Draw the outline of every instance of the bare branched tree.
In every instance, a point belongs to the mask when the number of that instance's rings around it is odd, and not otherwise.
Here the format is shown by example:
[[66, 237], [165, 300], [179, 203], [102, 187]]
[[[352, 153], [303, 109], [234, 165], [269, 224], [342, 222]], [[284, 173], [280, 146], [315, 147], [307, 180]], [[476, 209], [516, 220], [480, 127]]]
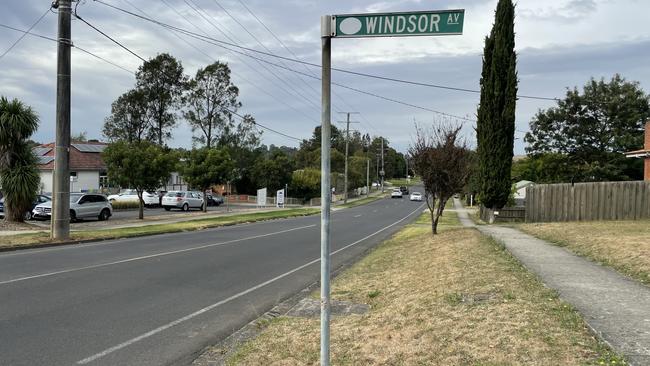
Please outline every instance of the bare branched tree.
[[465, 141], [459, 137], [461, 126], [447, 125], [425, 129], [417, 125], [415, 142], [408, 152], [413, 158], [415, 172], [421, 176], [425, 189], [425, 198], [430, 212], [432, 223], [432, 233], [437, 235], [437, 228], [439, 220], [443, 213], [447, 201], [456, 193], [461, 191], [468, 181], [470, 169], [470, 152]]

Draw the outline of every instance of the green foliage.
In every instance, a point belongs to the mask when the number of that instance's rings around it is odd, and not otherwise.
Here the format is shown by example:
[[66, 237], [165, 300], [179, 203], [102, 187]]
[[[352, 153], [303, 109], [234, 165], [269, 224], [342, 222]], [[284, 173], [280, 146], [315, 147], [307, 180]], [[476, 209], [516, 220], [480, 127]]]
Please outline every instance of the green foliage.
[[231, 82], [229, 65], [218, 61], [198, 70], [195, 77], [188, 82], [188, 94], [184, 97], [185, 108], [183, 115], [192, 128], [193, 132], [199, 131], [199, 135], [192, 138], [209, 148], [215, 145], [229, 122], [232, 122], [232, 115], [230, 111], [235, 112], [242, 104], [238, 101], [239, 89]]
[[291, 184], [293, 167], [293, 163], [288, 156], [280, 152], [274, 154], [269, 158], [263, 158], [258, 160], [254, 165], [251, 171], [256, 187], [260, 188], [267, 187], [270, 193], [285, 187], [285, 184]]
[[139, 142], [146, 138], [147, 134], [151, 129], [150, 119], [147, 112], [148, 106], [147, 95], [143, 89], [132, 89], [118, 97], [111, 105], [111, 115], [105, 119], [102, 133], [110, 141], [117, 141], [122, 140], [128, 142]]
[[[379, 180], [378, 176], [381, 165], [380, 157], [381, 153], [382, 137], [371, 138], [370, 135], [362, 135], [357, 132], [351, 132], [349, 144], [349, 157], [356, 157], [366, 163], [366, 159], [370, 159], [370, 172], [371, 180]], [[320, 142], [321, 127], [317, 125], [311, 138], [302, 142], [296, 156], [296, 165], [298, 169], [308, 168], [320, 169]], [[406, 177], [406, 164], [404, 154], [398, 152], [390, 146], [390, 142], [384, 137], [384, 162], [385, 178]], [[331, 138], [332, 149], [331, 154], [331, 172], [344, 173], [345, 149], [345, 132], [332, 125]], [[350, 184], [351, 188], [365, 185], [366, 165], [358, 166], [359, 170], [349, 171], [353, 175], [363, 178], [361, 184], [354, 185]]]
[[75, 135], [71, 135], [71, 141], [78, 142], [87, 142], [88, 140], [88, 136], [87, 131], [81, 131]]
[[642, 163], [636, 159], [626, 159], [623, 152], [640, 149], [643, 145], [643, 123], [650, 118], [650, 98], [640, 87], [639, 82], [629, 82], [616, 73], [610, 81], [591, 79], [583, 88], [582, 93], [576, 88], [567, 91], [566, 97], [558, 102], [557, 106], [538, 112], [530, 123], [531, 132], [526, 135], [525, 140], [528, 144], [526, 150], [530, 156], [530, 161], [538, 165], [548, 165], [549, 160], [553, 162], [552, 166], [561, 168], [559, 172], [541, 173], [542, 179], [549, 182], [626, 180], [642, 178]]
[[136, 73], [136, 88], [143, 93], [147, 108], [147, 117], [151, 122], [148, 137], [162, 146], [165, 140], [171, 138], [171, 130], [176, 124], [176, 115], [175, 110], [180, 106], [182, 94], [186, 86], [187, 78], [183, 73], [182, 63], [168, 53], [162, 53], [144, 63]]
[[229, 176], [234, 168], [234, 163], [227, 151], [224, 149], [206, 148], [195, 149], [191, 150], [187, 156], [182, 173], [183, 177], [191, 187], [204, 191], [218, 183], [222, 183], [228, 180]]
[[321, 171], [313, 168], [305, 168], [303, 169], [294, 171], [292, 175], [292, 184], [291, 182], [292, 192], [297, 192], [297, 195], [303, 197], [305, 201], [315, 197], [320, 196], [321, 182]]
[[38, 127], [39, 119], [35, 112], [28, 106], [16, 99], [9, 101], [4, 96], [0, 100], [0, 184], [5, 196], [6, 220], [11, 221], [22, 221], [24, 212], [30, 209], [40, 183], [36, 158], [32, 151], [29, 139]]
[[495, 16], [495, 22], [489, 36], [485, 38], [485, 43], [481, 81], [481, 92], [477, 126], [478, 154], [478, 167], [479, 199], [486, 207], [499, 208], [506, 204], [510, 190], [510, 176], [514, 145], [515, 111], [517, 88], [516, 57], [514, 50], [515, 43], [514, 32], [514, 6], [511, 0], [499, 0]]
[[574, 181], [577, 171], [569, 164], [569, 160], [566, 155], [555, 153], [545, 153], [537, 155], [529, 156], [520, 160], [513, 162], [512, 171], [512, 181], [515, 182], [522, 180], [528, 180], [537, 183], [553, 183], [570, 182]]
[[172, 172], [178, 167], [178, 156], [172, 151], [147, 141], [129, 143], [124, 141], [118, 141], [109, 145], [102, 154], [108, 170], [108, 174], [115, 183], [122, 187], [136, 189], [140, 200], [140, 209], [139, 218], [142, 219], [144, 203], [142, 196], [143, 191], [155, 191], [166, 182]]

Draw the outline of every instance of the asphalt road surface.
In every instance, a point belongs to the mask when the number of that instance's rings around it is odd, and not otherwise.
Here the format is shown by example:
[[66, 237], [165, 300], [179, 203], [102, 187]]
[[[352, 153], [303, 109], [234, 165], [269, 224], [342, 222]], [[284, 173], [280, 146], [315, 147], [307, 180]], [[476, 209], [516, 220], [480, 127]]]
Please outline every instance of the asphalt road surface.
[[[320, 216], [312, 216], [242, 225], [200, 231], [4, 253], [0, 254], [0, 365], [187, 365], [206, 346], [222, 339], [319, 278]], [[368, 205], [337, 211], [332, 214], [332, 263], [334, 268], [360, 255], [418, 216], [425, 205], [405, 199], [380, 199]]]
[[[172, 209], [168, 212], [161, 207], [145, 207], [144, 212], [144, 217], [178, 215], [189, 215], [202, 212], [198, 209], [191, 209], [188, 213], [179, 209]], [[126, 220], [138, 218], [138, 209], [130, 209], [128, 210], [114, 210], [110, 220]], [[236, 212], [245, 209], [255, 208], [255, 205], [245, 204], [232, 204], [229, 206], [230, 212]], [[208, 206], [208, 212], [225, 212], [228, 208], [225, 204], [218, 206]], [[80, 226], [84, 226], [85, 223], [98, 221], [98, 219], [94, 219], [86, 219], [72, 223], [73, 227]], [[30, 222], [45, 227], [49, 227], [49, 220], [35, 220]]]

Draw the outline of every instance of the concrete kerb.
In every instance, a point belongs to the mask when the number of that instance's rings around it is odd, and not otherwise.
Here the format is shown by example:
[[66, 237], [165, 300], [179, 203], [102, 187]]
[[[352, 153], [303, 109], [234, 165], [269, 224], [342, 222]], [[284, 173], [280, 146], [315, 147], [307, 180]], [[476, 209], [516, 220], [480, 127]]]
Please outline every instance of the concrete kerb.
[[620, 274], [612, 269], [578, 256], [568, 250], [531, 236], [511, 227], [487, 225], [475, 225], [457, 200], [453, 202], [458, 211], [458, 216], [464, 226], [473, 227], [480, 232], [503, 244], [506, 250], [547, 287], [556, 291], [562, 300], [573, 305], [582, 315], [588, 327], [598, 339], [612, 349], [626, 357], [630, 365], [650, 365], [650, 288]]

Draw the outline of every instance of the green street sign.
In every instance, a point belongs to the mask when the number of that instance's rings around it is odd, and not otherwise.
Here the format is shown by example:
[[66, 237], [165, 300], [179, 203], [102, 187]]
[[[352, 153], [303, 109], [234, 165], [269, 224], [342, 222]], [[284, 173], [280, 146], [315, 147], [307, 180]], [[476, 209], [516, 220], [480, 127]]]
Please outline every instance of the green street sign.
[[453, 10], [410, 12], [363, 14], [348, 14], [332, 16], [332, 37], [342, 38], [373, 37], [416, 36], [447, 35], [461, 35], [463, 29], [464, 9]]

